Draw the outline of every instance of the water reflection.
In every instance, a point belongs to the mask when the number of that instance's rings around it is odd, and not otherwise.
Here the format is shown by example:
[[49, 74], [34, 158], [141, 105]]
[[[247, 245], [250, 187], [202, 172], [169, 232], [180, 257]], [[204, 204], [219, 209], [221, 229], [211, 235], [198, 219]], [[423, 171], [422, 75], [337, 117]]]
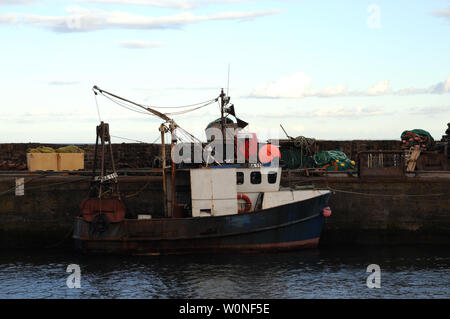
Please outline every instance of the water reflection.
[[[0, 298], [7, 298], [449, 298], [450, 279], [448, 272], [450, 265], [450, 254], [447, 249], [399, 247], [387, 249], [374, 248], [339, 250], [309, 250], [290, 253], [247, 255], [219, 255], [136, 257], [126, 257], [84, 256], [71, 253], [49, 252], [5, 253], [0, 257]], [[380, 289], [370, 289], [366, 287], [367, 265], [376, 263], [380, 265], [382, 274]], [[66, 271], [68, 264], [78, 264], [81, 268], [81, 289], [68, 289], [65, 281], [69, 275]]]

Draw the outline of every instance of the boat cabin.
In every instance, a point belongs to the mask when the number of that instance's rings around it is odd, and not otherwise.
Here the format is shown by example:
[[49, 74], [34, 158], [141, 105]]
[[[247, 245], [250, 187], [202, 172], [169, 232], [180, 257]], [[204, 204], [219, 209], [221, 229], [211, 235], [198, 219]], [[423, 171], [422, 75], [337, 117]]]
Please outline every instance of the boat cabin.
[[262, 205], [263, 196], [265, 192], [277, 192], [279, 189], [281, 169], [277, 167], [231, 168], [219, 168], [193, 169], [190, 170], [192, 208], [192, 217], [200, 217], [229, 215], [252, 212], [261, 209]]

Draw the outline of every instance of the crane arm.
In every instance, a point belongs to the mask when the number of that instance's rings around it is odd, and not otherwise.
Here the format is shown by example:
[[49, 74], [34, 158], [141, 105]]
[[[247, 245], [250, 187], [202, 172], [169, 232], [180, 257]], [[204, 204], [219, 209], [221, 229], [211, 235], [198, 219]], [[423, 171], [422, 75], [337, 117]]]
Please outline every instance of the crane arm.
[[147, 107], [121, 97], [107, 91], [103, 90], [96, 86], [93, 87], [94, 92], [97, 91], [103, 94], [106, 94], [118, 99], [119, 99], [137, 106], [159, 117], [168, 122], [173, 120], [163, 113], [160, 112], [149, 107]]

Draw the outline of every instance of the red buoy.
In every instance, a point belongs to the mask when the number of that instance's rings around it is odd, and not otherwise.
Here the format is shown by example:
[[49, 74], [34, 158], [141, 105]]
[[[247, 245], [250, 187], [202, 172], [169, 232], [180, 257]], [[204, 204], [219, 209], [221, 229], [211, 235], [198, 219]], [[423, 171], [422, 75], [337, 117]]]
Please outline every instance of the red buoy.
[[323, 210], [323, 216], [327, 217], [331, 216], [332, 212], [331, 213], [331, 209], [328, 205], [327, 207], [324, 207]]
[[274, 158], [278, 157], [281, 158], [281, 154], [279, 148], [276, 146], [271, 144], [267, 144], [260, 148], [259, 153], [258, 152], [260, 162], [264, 163], [268, 163], [272, 162]]

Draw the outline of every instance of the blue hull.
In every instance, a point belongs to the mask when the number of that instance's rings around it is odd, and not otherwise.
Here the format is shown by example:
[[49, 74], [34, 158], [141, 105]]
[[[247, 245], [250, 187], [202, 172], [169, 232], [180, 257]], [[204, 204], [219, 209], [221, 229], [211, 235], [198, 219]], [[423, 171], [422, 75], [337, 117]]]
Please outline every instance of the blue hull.
[[328, 206], [329, 193], [311, 199], [268, 209], [252, 213], [224, 216], [193, 218], [176, 218], [141, 220], [127, 219], [119, 223], [112, 223], [101, 233], [94, 231], [91, 223], [85, 221], [81, 218], [77, 218], [73, 237], [77, 248], [85, 252], [90, 253], [135, 254], [141, 255], [238, 252], [249, 253], [254, 252], [288, 250], [304, 248], [312, 248], [318, 245], [324, 219], [322, 212], [323, 208]]

